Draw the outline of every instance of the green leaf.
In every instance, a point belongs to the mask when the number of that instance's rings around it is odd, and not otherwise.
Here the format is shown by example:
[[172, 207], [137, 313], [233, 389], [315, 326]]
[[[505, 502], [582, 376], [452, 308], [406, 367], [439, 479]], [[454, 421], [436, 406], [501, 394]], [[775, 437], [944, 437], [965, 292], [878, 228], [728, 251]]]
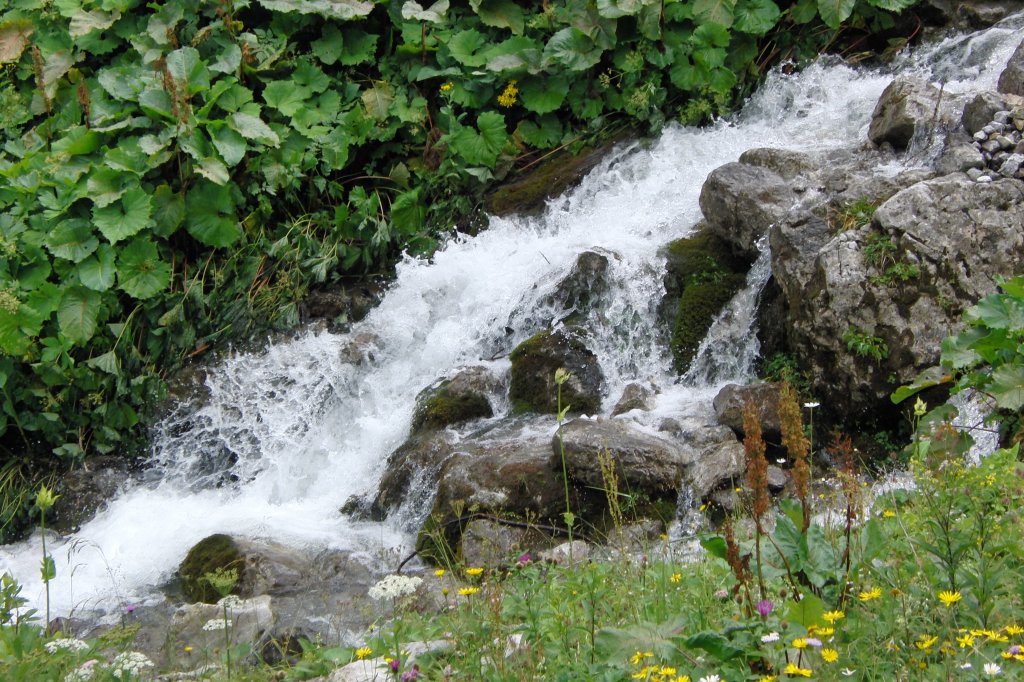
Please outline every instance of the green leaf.
[[470, 5], [484, 25], [500, 28], [508, 28], [513, 34], [518, 35], [523, 33], [525, 23], [522, 9], [513, 0], [470, 0]]
[[101, 297], [99, 293], [84, 287], [76, 286], [66, 289], [60, 303], [57, 313], [57, 319], [62, 334], [71, 342], [77, 344], [83, 344], [92, 338], [96, 330], [101, 306]]
[[446, 46], [452, 57], [462, 65], [470, 67], [479, 67], [485, 63], [485, 57], [475, 54], [486, 45], [487, 39], [483, 34], [473, 29], [457, 32], [447, 41]]
[[477, 125], [479, 132], [469, 127], [460, 128], [457, 132], [448, 136], [448, 140], [452, 151], [461, 157], [470, 165], [478, 165], [493, 168], [499, 153], [507, 140], [504, 117], [496, 112], [485, 112], [478, 117]]
[[172, 190], [167, 184], [160, 184], [153, 193], [154, 223], [152, 232], [161, 237], [168, 237], [176, 231], [184, 221], [185, 211], [185, 202], [181, 194]]
[[96, 227], [110, 243], [114, 244], [141, 231], [149, 224], [152, 213], [152, 207], [150, 197], [140, 188], [135, 188], [125, 192], [119, 202], [102, 208], [94, 208], [93, 213], [93, 222]]
[[992, 382], [989, 387], [989, 391], [995, 399], [1000, 408], [1016, 411], [1024, 407], [1024, 366], [1017, 364], [1003, 365], [994, 369], [992, 373]]
[[120, 363], [115, 351], [111, 350], [86, 361], [87, 365], [94, 368], [112, 375], [118, 376], [121, 374]]
[[180, 87], [184, 87], [190, 95], [208, 90], [210, 86], [210, 76], [208, 68], [195, 48], [188, 46], [173, 50], [166, 58], [166, 65], [168, 70]]
[[369, 89], [363, 92], [361, 98], [368, 116], [378, 120], [383, 120], [387, 118], [392, 104], [394, 101], [394, 95], [390, 85], [386, 82], [378, 81]]
[[267, 124], [258, 117], [250, 114], [238, 112], [229, 116], [227, 120], [229, 125], [245, 139], [252, 140], [267, 146], [276, 147], [280, 144], [280, 138]]
[[200, 181], [186, 195], [186, 227], [189, 233], [204, 245], [216, 247], [226, 247], [236, 242], [242, 235], [231, 190], [228, 186], [217, 185], [206, 181]]
[[729, 661], [744, 654], [745, 650], [732, 645], [726, 637], [716, 632], [704, 631], [686, 638], [683, 642], [687, 648], [704, 650], [720, 661]]
[[819, 14], [822, 20], [826, 25], [835, 30], [839, 28], [842, 22], [849, 18], [853, 10], [857, 0], [817, 0]]
[[230, 175], [224, 162], [218, 158], [211, 156], [199, 159], [197, 165], [193, 168], [196, 172], [211, 181], [219, 185], [225, 185], [230, 179]]
[[232, 74], [237, 72], [241, 64], [241, 59], [242, 55], [240, 47], [234, 43], [230, 43], [217, 55], [217, 59], [209, 65], [209, 70], [214, 72], [226, 74]]
[[516, 133], [523, 142], [538, 149], [549, 149], [558, 145], [562, 139], [563, 131], [558, 116], [550, 114], [538, 118], [536, 122], [529, 120], [520, 121], [516, 129]]
[[736, 0], [695, 0], [693, 7], [693, 17], [699, 23], [715, 23], [727, 28], [732, 26], [734, 19], [734, 12], [736, 4]]
[[47, 235], [46, 246], [54, 256], [78, 263], [94, 252], [100, 243], [93, 233], [88, 221], [80, 219], [74, 219], [61, 222]]
[[227, 166], [233, 167], [244, 157], [247, 147], [245, 140], [238, 132], [227, 126], [219, 126], [211, 136], [213, 144], [224, 161]]
[[639, 13], [644, 6], [652, 4], [652, 0], [597, 0], [596, 5], [597, 10], [600, 15], [606, 18], [615, 19], [627, 16], [633, 16]]
[[101, 167], [96, 169], [91, 173], [87, 182], [88, 195], [93, 201], [96, 207], [104, 207], [116, 201], [131, 187], [137, 186], [138, 179], [127, 173], [108, 168]]
[[330, 86], [331, 82], [330, 78], [317, 66], [308, 60], [302, 60], [292, 73], [290, 80], [303, 89], [311, 93], [321, 93]]
[[414, 0], [407, 0], [403, 5], [401, 9], [401, 14], [402, 18], [408, 20], [435, 23], [441, 23], [449, 8], [449, 0], [438, 0], [429, 7], [425, 9], [422, 5]]
[[705, 535], [700, 537], [700, 545], [711, 555], [724, 561], [727, 556], [727, 544], [725, 538], [719, 535]]
[[892, 12], [900, 12], [916, 4], [919, 0], [868, 0], [868, 4], [881, 9]]
[[115, 266], [114, 249], [108, 244], [100, 244], [95, 253], [79, 263], [76, 270], [81, 283], [88, 288], [100, 292], [105, 291], [113, 286], [116, 272]]
[[626, 663], [636, 651], [649, 652], [654, 654], [655, 659], [663, 661], [672, 660], [678, 653], [677, 639], [681, 636], [688, 623], [688, 619], [682, 614], [662, 623], [645, 622], [626, 628], [603, 628], [595, 635], [594, 645], [604, 659], [619, 663]]
[[734, 28], [738, 31], [759, 36], [765, 35], [769, 31], [777, 24], [781, 16], [781, 11], [773, 0], [739, 0], [736, 6]]
[[171, 273], [171, 265], [160, 259], [156, 244], [146, 237], [139, 237], [130, 242], [118, 255], [118, 287], [136, 299], [145, 300], [166, 289], [170, 281]]
[[373, 10], [373, 2], [366, 0], [256, 0], [259, 4], [268, 9], [284, 13], [316, 14], [331, 19], [337, 19], [345, 21], [367, 16]]
[[531, 111], [540, 114], [556, 111], [564, 102], [569, 90], [569, 84], [567, 78], [557, 77], [531, 77], [524, 78], [520, 82], [520, 96], [524, 107]]
[[346, 66], [351, 66], [374, 61], [378, 36], [358, 29], [347, 29], [343, 31], [344, 42], [340, 62]]
[[31, 20], [25, 19], [12, 19], [0, 23], [0, 64], [16, 62], [28, 45], [35, 28]]
[[894, 404], [898, 404], [903, 401], [925, 389], [929, 388], [952, 381], [952, 376], [944, 369], [940, 367], [932, 367], [925, 370], [918, 375], [911, 384], [899, 387], [891, 396], [891, 400]]
[[312, 93], [310, 89], [299, 85], [289, 80], [280, 80], [268, 83], [265, 88], [263, 94], [264, 101], [270, 106], [277, 109], [287, 116], [292, 116], [301, 108]]
[[343, 44], [342, 33], [334, 24], [328, 24], [321, 29], [321, 37], [311, 43], [311, 50], [316, 57], [324, 64], [329, 66], [335, 64], [342, 54]]
[[731, 38], [730, 32], [725, 26], [714, 23], [700, 25], [692, 34], [691, 41], [695, 47], [702, 48], [725, 48], [730, 44]]
[[994, 294], [983, 299], [977, 304], [968, 309], [964, 315], [964, 321], [972, 325], [982, 325], [992, 329], [1019, 330], [1024, 330], [1024, 301], [1005, 294]]
[[554, 34], [545, 46], [543, 54], [545, 64], [552, 66], [557, 65], [572, 71], [583, 71], [594, 66], [601, 60], [601, 50], [594, 45], [593, 41], [577, 28], [569, 27], [561, 30]]
[[813, 625], [824, 625], [822, 617], [826, 610], [824, 602], [819, 598], [812, 594], [805, 594], [799, 602], [791, 600], [785, 602], [786, 606], [786, 619], [799, 624], [807, 628]]
[[52, 556], [47, 554], [41, 559], [41, 578], [44, 583], [48, 583], [56, 578], [56, 567], [55, 562]]
[[396, 230], [403, 235], [415, 236], [424, 230], [426, 221], [426, 207], [421, 200], [421, 187], [401, 193], [393, 200], [391, 208], [391, 221]]

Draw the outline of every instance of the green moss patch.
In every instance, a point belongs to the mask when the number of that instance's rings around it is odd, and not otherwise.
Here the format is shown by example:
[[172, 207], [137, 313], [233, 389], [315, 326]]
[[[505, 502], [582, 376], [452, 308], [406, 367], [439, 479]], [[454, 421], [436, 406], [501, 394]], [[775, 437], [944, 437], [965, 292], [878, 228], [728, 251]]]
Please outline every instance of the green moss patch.
[[189, 551], [179, 568], [183, 594], [191, 602], [217, 603], [220, 596], [204, 577], [218, 569], [226, 569], [235, 568], [241, 573], [243, 562], [241, 551], [237, 544], [230, 536], [223, 534], [214, 534], [200, 541]]
[[449, 425], [478, 418], [484, 418], [493, 416], [493, 411], [489, 402], [486, 397], [478, 393], [454, 393], [442, 387], [439, 392], [427, 400], [414, 416], [412, 427], [415, 432], [423, 429], [434, 430], [443, 428]]

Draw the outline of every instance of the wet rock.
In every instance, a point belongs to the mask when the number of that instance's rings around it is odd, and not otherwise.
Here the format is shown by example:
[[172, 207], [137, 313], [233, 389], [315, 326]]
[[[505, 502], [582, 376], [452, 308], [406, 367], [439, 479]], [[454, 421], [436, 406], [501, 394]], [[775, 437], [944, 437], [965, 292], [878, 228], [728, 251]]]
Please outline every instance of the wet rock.
[[607, 456], [614, 465], [619, 489], [644, 493], [653, 498], [675, 493], [681, 483], [685, 466], [690, 463], [677, 445], [667, 439], [646, 432], [630, 422], [605, 419], [577, 419], [563, 425], [552, 442], [554, 453], [552, 468], [556, 470], [561, 467], [561, 452], [564, 447], [565, 461], [569, 477], [578, 483], [600, 489], [608, 489], [600, 459]]
[[1019, 96], [1024, 96], [1024, 40], [1018, 46], [1010, 58], [1006, 67], [1002, 72], [998, 80], [997, 86], [998, 92]]
[[735, 248], [737, 253], [749, 261], [753, 261], [757, 254], [756, 242], [766, 231], [767, 227], [781, 219], [794, 205], [796, 197], [791, 187], [791, 182], [769, 168], [749, 165], [745, 163], [728, 163], [712, 171], [702, 187], [699, 199], [700, 207], [710, 230]]
[[342, 361], [353, 365], [362, 366], [375, 361], [375, 354], [381, 350], [383, 342], [377, 335], [366, 332], [361, 332], [354, 335], [343, 344], [339, 351], [339, 355]]
[[591, 548], [589, 544], [580, 540], [573, 540], [575, 541], [563, 543], [543, 552], [538, 555], [538, 560], [562, 566], [575, 566], [588, 562], [591, 554]]
[[486, 367], [477, 366], [462, 369], [449, 379], [442, 380], [420, 393], [416, 400], [416, 406], [412, 422], [413, 433], [426, 429], [436, 429], [478, 418], [491, 417], [494, 413], [488, 396], [496, 391], [499, 381]]
[[87, 458], [80, 467], [65, 474], [60, 478], [55, 491], [59, 496], [47, 520], [47, 527], [61, 533], [70, 533], [75, 531], [83, 524], [89, 520], [112, 499], [120, 489], [130, 478], [129, 463], [124, 457], [108, 456]]
[[582, 318], [582, 314], [588, 311], [608, 289], [607, 273], [609, 262], [607, 255], [593, 251], [585, 251], [578, 256], [577, 260], [569, 274], [561, 280], [547, 300], [548, 305], [561, 311], [558, 317], [559, 321], [574, 321]]
[[617, 416], [635, 410], [639, 410], [646, 411], [650, 410], [651, 399], [654, 394], [652, 387], [633, 382], [627, 385], [624, 389], [622, 395], [612, 411], [611, 416]]
[[604, 384], [604, 377], [595, 355], [586, 347], [581, 333], [571, 329], [539, 333], [518, 345], [511, 353], [511, 377], [509, 395], [517, 412], [556, 413], [558, 406], [558, 388], [555, 382], [555, 372], [559, 369], [570, 371], [570, 378], [561, 386], [562, 406], [570, 405], [573, 413], [593, 414], [600, 409]]
[[167, 632], [165, 647], [167, 651], [182, 651], [186, 645], [197, 651], [211, 651], [223, 649], [226, 639], [233, 648], [242, 645], [256, 646], [265, 633], [274, 627], [276, 617], [270, 596], [263, 595], [249, 599], [240, 599], [236, 597], [228, 597], [225, 602], [218, 604], [195, 603], [181, 606], [174, 614]]
[[753, 166], [769, 169], [788, 181], [796, 180], [812, 171], [815, 167], [813, 158], [806, 153], [789, 150], [770, 148], [756, 148], [744, 152], [739, 158], [739, 162]]
[[381, 283], [367, 280], [355, 285], [312, 291], [308, 295], [301, 303], [300, 310], [303, 321], [323, 319], [327, 321], [328, 327], [331, 331], [346, 330], [352, 323], [360, 321], [374, 308], [379, 304], [383, 296], [384, 288]]
[[985, 160], [981, 152], [967, 138], [951, 135], [948, 139], [941, 156], [936, 163], [936, 169], [940, 174], [945, 175], [956, 172], [965, 172], [971, 169], [979, 169], [984, 167]]
[[697, 461], [690, 468], [689, 478], [691, 487], [693, 491], [694, 499], [704, 500], [715, 490], [725, 485], [732, 485], [742, 477], [746, 469], [744, 447], [734, 439], [730, 441], [726, 441], [702, 450]]
[[463, 563], [467, 566], [475, 566], [489, 568], [500, 568], [515, 564], [522, 555], [534, 553], [551, 545], [552, 541], [550, 537], [534, 527], [515, 527], [488, 519], [475, 519], [467, 524], [462, 536], [461, 553]]
[[993, 120], [996, 113], [1004, 109], [1006, 104], [1004, 99], [996, 93], [989, 91], [985, 91], [976, 95], [968, 101], [964, 108], [961, 120], [961, 124], [969, 135], [974, 135], [978, 133]]
[[883, 92], [874, 110], [868, 132], [869, 139], [876, 145], [887, 143], [897, 150], [908, 149], [913, 138], [937, 127], [943, 120], [943, 112], [940, 103], [941, 94], [939, 89], [920, 79], [902, 76], [892, 82]]
[[[240, 547], [233, 538], [225, 534], [215, 534], [205, 538], [194, 545], [189, 551], [178, 569], [183, 594], [188, 600], [194, 602], [215, 603], [221, 596], [205, 577], [218, 571], [234, 570], [240, 579], [243, 565], [243, 559]], [[230, 591], [234, 594], [241, 594], [242, 588], [240, 582]]]
[[728, 427], [741, 438], [745, 435], [743, 427], [743, 410], [746, 403], [750, 402], [756, 406], [762, 433], [765, 438], [778, 439], [781, 432], [779, 416], [779, 406], [782, 384], [774, 382], [748, 385], [729, 384], [722, 388], [713, 400], [714, 409], [719, 422]]

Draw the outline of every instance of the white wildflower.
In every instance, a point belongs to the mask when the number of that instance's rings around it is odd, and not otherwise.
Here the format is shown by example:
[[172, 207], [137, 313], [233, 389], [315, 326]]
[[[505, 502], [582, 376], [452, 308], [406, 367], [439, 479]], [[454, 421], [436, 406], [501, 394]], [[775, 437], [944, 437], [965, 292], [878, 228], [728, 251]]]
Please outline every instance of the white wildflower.
[[1000, 666], [995, 663], [984, 663], [983, 670], [986, 676], [993, 677], [999, 675], [1002, 671]]
[[970, 662], [966, 662], [960, 666], [958, 666], [962, 669], [967, 670], [972, 668], [973, 667], [971, 663]]
[[857, 671], [853, 669], [847, 668], [843, 668], [845, 669], [841, 670], [841, 674], [845, 677], [850, 677], [854, 675]]
[[243, 604], [242, 599], [236, 595], [229, 595], [224, 597], [217, 602], [217, 605], [223, 608], [233, 609], [238, 608]]
[[46, 643], [44, 647], [48, 653], [53, 654], [59, 650], [65, 650], [73, 652], [79, 652], [87, 650], [89, 646], [86, 642], [75, 638], [58, 638]]
[[385, 577], [369, 589], [368, 594], [371, 598], [378, 600], [389, 599], [396, 599], [404, 596], [413, 594], [422, 581], [421, 577], [412, 577], [395, 574]]
[[111, 665], [111, 672], [115, 676], [123, 677], [126, 675], [140, 675], [145, 668], [151, 668], [155, 665], [148, 657], [139, 652], [126, 652], [117, 655], [114, 659]]
[[780, 636], [778, 632], [773, 631], [761, 637], [761, 641], [764, 643], [772, 643], [776, 642], [780, 640]]
[[820, 406], [820, 402], [807, 402], [803, 404], [803, 407], [807, 408], [812, 409], [816, 408]]
[[70, 672], [64, 677], [64, 682], [87, 682], [93, 679], [95, 672], [95, 666], [100, 662], [96, 659], [87, 661]]
[[710, 674], [712, 675], [705, 676], [700, 678], [699, 682], [721, 682], [720, 676], [716, 674]]
[[232, 623], [231, 619], [216, 618], [207, 621], [202, 628], [205, 631], [216, 631], [225, 630], [231, 627]]

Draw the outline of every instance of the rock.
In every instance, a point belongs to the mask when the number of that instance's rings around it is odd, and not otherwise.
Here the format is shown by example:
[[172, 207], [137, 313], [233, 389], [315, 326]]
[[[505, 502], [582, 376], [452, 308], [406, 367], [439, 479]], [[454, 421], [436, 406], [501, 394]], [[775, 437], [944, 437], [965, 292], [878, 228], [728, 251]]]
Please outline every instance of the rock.
[[920, 79], [902, 76], [892, 82], [883, 92], [874, 110], [868, 132], [869, 140], [877, 145], [888, 143], [898, 150], [904, 150], [909, 147], [913, 138], [935, 129], [943, 120], [935, 118], [943, 113], [940, 107], [941, 93], [939, 89]]
[[[205, 538], [192, 547], [180, 565], [178, 571], [184, 596], [190, 601], [195, 602], [215, 603], [221, 596], [206, 580], [206, 576], [220, 570], [235, 570], [240, 580], [244, 563], [240, 547], [233, 538], [224, 534], [215, 534]], [[231, 591], [234, 595], [241, 593], [241, 586], [239, 582]]]
[[552, 332], [540, 332], [517, 346], [511, 353], [511, 380], [509, 394], [516, 412], [556, 413], [558, 406], [558, 390], [555, 380], [555, 370], [564, 369], [570, 372], [570, 378], [561, 386], [562, 406], [570, 406], [573, 413], [593, 414], [600, 410], [604, 381], [603, 374], [595, 356], [584, 344], [581, 333], [574, 330], [560, 330]]
[[535, 528], [515, 527], [488, 519], [475, 519], [467, 524], [462, 535], [461, 556], [463, 564], [467, 566], [490, 568], [503, 568], [516, 563], [519, 557], [552, 545], [549, 537]]
[[378, 305], [383, 295], [384, 288], [380, 282], [365, 280], [354, 286], [341, 286], [337, 288], [311, 291], [300, 305], [300, 318], [304, 321], [322, 319], [327, 321], [329, 331], [345, 331], [352, 323], [362, 320], [372, 309]]
[[778, 412], [782, 383], [763, 383], [743, 386], [735, 384], [729, 384], [722, 388], [713, 400], [713, 406], [719, 422], [728, 427], [741, 438], [745, 435], [743, 427], [743, 411], [745, 403], [750, 402], [756, 406], [763, 436], [767, 439], [779, 439], [781, 430]]
[[272, 629], [276, 620], [271, 597], [266, 594], [250, 599], [228, 598], [220, 604], [195, 603], [181, 606], [174, 614], [167, 632], [165, 647], [166, 651], [182, 651], [186, 645], [197, 651], [223, 650], [226, 638], [232, 647], [243, 645], [256, 646], [265, 633]]
[[707, 498], [711, 492], [726, 484], [732, 485], [742, 477], [746, 469], [744, 447], [734, 439], [730, 442], [724, 442], [706, 449], [700, 454], [699, 458], [690, 468], [689, 478], [694, 498], [700, 500]]
[[664, 521], [657, 519], [645, 519], [636, 523], [628, 524], [621, 527], [612, 528], [608, 533], [605, 541], [607, 546], [619, 552], [630, 553], [639, 553], [647, 551], [659, 540], [661, 535], [665, 533], [666, 529]]
[[130, 478], [129, 463], [126, 458], [118, 456], [100, 456], [87, 458], [80, 467], [68, 472], [61, 477], [55, 490], [59, 495], [53, 508], [46, 520], [48, 528], [64, 534], [77, 531], [80, 526], [89, 520], [114, 497], [119, 490]]
[[494, 414], [488, 396], [496, 391], [500, 381], [487, 368], [480, 366], [461, 369], [449, 379], [442, 380], [420, 393], [417, 397], [412, 426], [413, 433], [426, 429], [437, 429], [474, 419], [490, 417]]
[[669, 440], [646, 432], [630, 422], [600, 418], [596, 420], [578, 419], [563, 425], [552, 441], [554, 455], [552, 469], [561, 469], [561, 452], [564, 447], [565, 462], [569, 477], [580, 484], [603, 490], [608, 488], [599, 458], [606, 455], [614, 462], [618, 489], [644, 493], [652, 498], [674, 495], [681, 482], [685, 466], [689, 463], [682, 450]]
[[584, 313], [590, 309], [597, 300], [608, 288], [607, 273], [609, 262], [608, 256], [594, 251], [585, 251], [579, 255], [574, 266], [568, 275], [558, 283], [553, 293], [545, 300], [549, 306], [560, 309], [559, 321], [580, 319]]
[[703, 226], [692, 236], [671, 242], [665, 250], [666, 259], [665, 294], [660, 307], [660, 316], [670, 330], [669, 341], [676, 371], [683, 374], [688, 368], [708, 330], [723, 307], [744, 284], [750, 261], [735, 255], [726, 241]]
[[[398, 675], [391, 671], [385, 658], [381, 656], [360, 661], [355, 661], [333, 671], [327, 679], [327, 682], [388, 682], [398, 679]], [[419, 658], [430, 657], [450, 651], [454, 646], [454, 641], [446, 639], [425, 641], [415, 641], [402, 644], [402, 649], [406, 653], [406, 657], [402, 664], [399, 674], [413, 670]]]
[[751, 262], [757, 255], [756, 241], [766, 232], [768, 226], [780, 220], [794, 205], [797, 198], [791, 188], [791, 183], [769, 168], [754, 166], [743, 163], [727, 163], [711, 172], [702, 187], [699, 199], [700, 207], [710, 230], [735, 248], [736, 253]]
[[645, 386], [635, 382], [627, 385], [624, 389], [621, 397], [611, 412], [611, 416], [617, 416], [635, 410], [649, 411], [651, 399], [654, 394], [653, 387]]
[[538, 560], [562, 566], [576, 566], [588, 562], [590, 557], [591, 550], [590, 545], [583, 541], [575, 540], [575, 541], [563, 543], [543, 552], [538, 555]]
[[927, 0], [927, 4], [941, 13], [941, 21], [948, 23], [959, 29], [980, 29], [994, 25], [1020, 9], [1019, 2], [1015, 0]]
[[774, 465], [769, 465], [767, 471], [767, 478], [769, 491], [776, 494], [782, 492], [788, 482], [789, 478], [785, 471], [779, 467]]
[[984, 165], [985, 161], [981, 152], [967, 139], [951, 135], [948, 139], [941, 156], [936, 163], [936, 169], [940, 174], [945, 175], [956, 172], [965, 172], [971, 169], [981, 169]]
[[[961, 124], [968, 134], [975, 135], [993, 120], [996, 113], [1004, 109], [1006, 105], [1005, 100], [996, 93], [990, 91], [986, 91], [977, 94], [966, 103], [961, 119]], [[982, 137], [981, 142], [986, 138]]]
[[1005, 177], [1014, 177], [1018, 172], [1024, 162], [1024, 154], [1019, 154], [1015, 153], [1008, 157], [999, 168], [999, 174]]
[[789, 150], [769, 148], [754, 148], [741, 154], [738, 162], [749, 165], [769, 169], [788, 181], [796, 180], [814, 170], [814, 159], [806, 153]]
[[362, 366], [375, 361], [375, 353], [380, 351], [383, 345], [383, 341], [377, 335], [366, 332], [361, 332], [352, 336], [339, 350], [339, 355], [342, 361], [351, 364]]
[[1024, 96], [1024, 40], [1018, 46], [1010, 58], [1005, 68], [998, 79], [997, 88], [999, 92], [1019, 96]]
[[413, 515], [424, 515], [431, 504], [441, 467], [454, 451], [454, 446], [446, 432], [427, 432], [413, 435], [389, 456], [376, 496], [369, 506], [369, 517], [375, 520], [382, 520], [403, 506], [416, 510]]

